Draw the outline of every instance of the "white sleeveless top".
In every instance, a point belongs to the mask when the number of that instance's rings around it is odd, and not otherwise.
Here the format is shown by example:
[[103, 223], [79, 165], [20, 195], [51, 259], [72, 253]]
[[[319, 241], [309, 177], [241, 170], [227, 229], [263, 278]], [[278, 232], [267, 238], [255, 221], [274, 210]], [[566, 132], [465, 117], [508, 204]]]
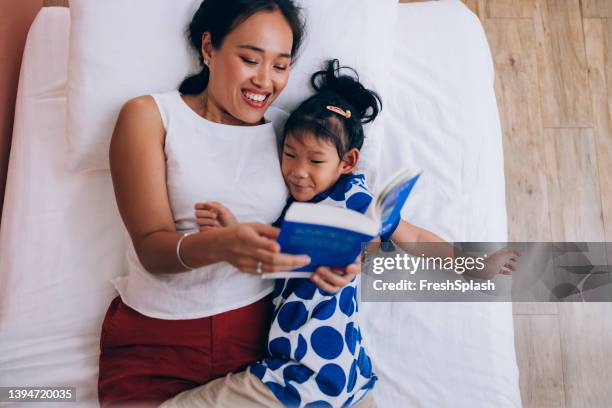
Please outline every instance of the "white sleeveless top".
[[[270, 224], [280, 215], [287, 198], [287, 192], [281, 173], [275, 138], [275, 128], [280, 131], [287, 114], [277, 108], [269, 108], [264, 125], [250, 126], [234, 126], [215, 123], [202, 118], [184, 102], [177, 90], [166, 93], [152, 95], [159, 109], [165, 130], [166, 180], [169, 200], [177, 231], [182, 232], [197, 230], [195, 219], [194, 203], [205, 201], [218, 201], [230, 209], [240, 222], [260, 222]], [[153, 274], [145, 270], [137, 256], [132, 242], [128, 235], [127, 263], [127, 275], [112, 280], [124, 303], [141, 313], [151, 317], [171, 320], [200, 318], [239, 308], [255, 302], [270, 293], [273, 288], [273, 281], [240, 272], [230, 264], [223, 262], [176, 274]]]

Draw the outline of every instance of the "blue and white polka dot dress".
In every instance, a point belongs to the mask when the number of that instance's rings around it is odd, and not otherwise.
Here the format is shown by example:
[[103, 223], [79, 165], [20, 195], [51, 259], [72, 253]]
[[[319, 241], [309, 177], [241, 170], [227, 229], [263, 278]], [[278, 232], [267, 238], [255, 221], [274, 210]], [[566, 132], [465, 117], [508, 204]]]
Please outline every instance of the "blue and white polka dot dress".
[[[348, 407], [360, 400], [372, 389], [377, 379], [363, 341], [358, 322], [358, 294], [359, 276], [335, 295], [324, 292], [308, 279], [289, 279], [277, 280], [274, 293], [274, 317], [269, 335], [266, 359], [251, 365], [251, 372], [262, 380], [284, 405], [292, 407]], [[325, 205], [345, 207], [364, 213], [373, 198], [366, 185], [364, 175], [345, 175], [329, 190], [316, 196], [312, 201]]]

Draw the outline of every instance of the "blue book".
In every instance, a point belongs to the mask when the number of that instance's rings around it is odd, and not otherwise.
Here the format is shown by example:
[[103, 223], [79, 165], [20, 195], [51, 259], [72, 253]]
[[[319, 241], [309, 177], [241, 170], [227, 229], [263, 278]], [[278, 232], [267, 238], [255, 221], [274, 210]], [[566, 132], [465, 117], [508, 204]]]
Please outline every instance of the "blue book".
[[312, 261], [309, 265], [293, 271], [264, 274], [263, 278], [287, 278], [308, 277], [318, 266], [327, 266], [343, 268], [354, 262], [361, 251], [362, 244], [388, 232], [400, 217], [400, 212], [422, 172], [415, 173], [407, 169], [399, 172], [388, 181], [374, 198], [365, 215], [349, 209], [311, 203], [294, 202], [286, 212], [278, 239], [282, 252], [292, 254], [302, 254], [309, 255]]

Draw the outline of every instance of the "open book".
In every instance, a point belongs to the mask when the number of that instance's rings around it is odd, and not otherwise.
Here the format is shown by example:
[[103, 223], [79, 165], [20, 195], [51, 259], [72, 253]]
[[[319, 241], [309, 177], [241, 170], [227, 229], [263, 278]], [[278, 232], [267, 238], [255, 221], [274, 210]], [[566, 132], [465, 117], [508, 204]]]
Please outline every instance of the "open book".
[[319, 204], [294, 202], [288, 209], [282, 224], [278, 240], [283, 253], [309, 255], [312, 261], [309, 265], [293, 271], [264, 274], [263, 278], [289, 278], [308, 277], [318, 266], [326, 266], [343, 268], [354, 262], [361, 251], [362, 244], [367, 243], [376, 237], [388, 233], [400, 217], [401, 210], [411, 191], [421, 174], [405, 169], [396, 174], [385, 183], [379, 194], [374, 197], [365, 215], [353, 210]]

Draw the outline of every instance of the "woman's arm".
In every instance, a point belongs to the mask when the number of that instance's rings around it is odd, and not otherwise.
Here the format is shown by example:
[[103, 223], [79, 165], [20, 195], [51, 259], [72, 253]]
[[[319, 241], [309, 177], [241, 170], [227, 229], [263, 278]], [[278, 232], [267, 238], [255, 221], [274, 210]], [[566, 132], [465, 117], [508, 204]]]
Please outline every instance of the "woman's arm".
[[143, 266], [151, 273], [165, 273], [178, 272], [182, 269], [175, 254], [176, 246], [179, 235], [176, 231], [167, 196], [165, 177], [164, 141], [165, 133], [161, 118], [153, 98], [148, 95], [128, 101], [121, 110], [112, 136], [110, 148], [110, 166], [115, 194], [120, 214], [132, 240], [137, 254]]
[[[157, 106], [151, 96], [143, 96], [127, 102], [122, 108], [112, 137], [110, 149], [110, 168], [119, 211], [134, 244], [135, 250], [143, 266], [151, 273], [177, 273], [185, 271], [177, 259], [176, 248], [180, 235], [176, 231], [168, 198], [165, 175], [166, 169], [164, 150], [165, 132]], [[225, 261], [245, 272], [253, 273], [257, 262], [262, 261], [272, 270], [281, 270], [288, 267], [295, 268], [306, 264], [310, 261], [304, 257], [281, 254], [274, 239], [278, 233], [276, 229], [265, 224], [251, 223], [237, 225], [227, 229], [192, 235], [184, 239], [181, 246], [181, 256], [189, 266], [199, 267]]]
[[[216, 202], [209, 202], [205, 203], [196, 203], [195, 206], [196, 223], [198, 224], [200, 231], [213, 231], [223, 227], [227, 228], [236, 225], [238, 222], [232, 212], [220, 203]], [[346, 270], [335, 270], [325, 267], [320, 267], [311, 275], [310, 279], [322, 289], [330, 293], [336, 292], [351, 282], [361, 271], [360, 259], [359, 258], [352, 264], [347, 266]]]

